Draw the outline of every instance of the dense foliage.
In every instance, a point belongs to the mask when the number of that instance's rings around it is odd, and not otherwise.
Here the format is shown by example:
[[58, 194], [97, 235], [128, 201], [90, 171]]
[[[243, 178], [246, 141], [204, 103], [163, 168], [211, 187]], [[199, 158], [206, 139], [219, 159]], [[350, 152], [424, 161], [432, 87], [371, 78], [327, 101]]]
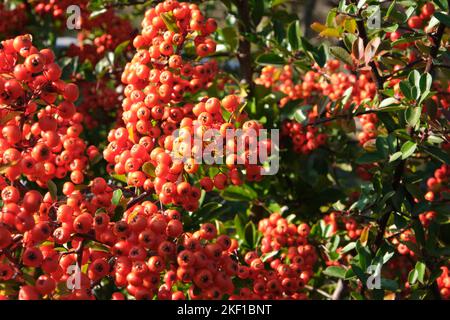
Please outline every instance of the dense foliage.
[[[301, 1], [268, 0], [174, 1], [62, 0], [11, 0], [0, 4], [0, 299], [354, 299], [450, 299], [450, 111], [449, 56], [450, 17], [448, 0], [422, 1], [340, 0], [324, 20], [305, 26], [296, 9], [309, 10]], [[206, 150], [213, 162], [199, 161], [196, 147]], [[280, 164], [272, 174], [267, 174], [268, 165]]]

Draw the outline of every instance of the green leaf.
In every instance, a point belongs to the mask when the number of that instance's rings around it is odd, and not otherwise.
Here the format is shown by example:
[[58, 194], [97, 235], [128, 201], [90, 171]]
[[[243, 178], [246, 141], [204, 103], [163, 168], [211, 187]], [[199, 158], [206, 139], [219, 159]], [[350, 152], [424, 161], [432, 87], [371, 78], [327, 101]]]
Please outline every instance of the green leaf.
[[247, 223], [244, 230], [245, 240], [245, 241], [249, 248], [254, 248], [256, 244], [257, 232], [256, 225], [251, 221]]
[[424, 148], [423, 148], [425, 152], [433, 157], [438, 160], [444, 163], [449, 164], [450, 164], [450, 156], [447, 152], [442, 150], [442, 149], [435, 147], [426, 147]]
[[234, 53], [238, 45], [238, 35], [236, 29], [232, 27], [226, 27], [221, 30], [221, 32], [226, 44], [230, 47], [230, 51]]
[[393, 42], [391, 42], [391, 46], [394, 47], [403, 44], [410, 43], [423, 38], [423, 35], [412, 34], [404, 33], [401, 38]]
[[118, 206], [123, 195], [123, 193], [121, 189], [117, 189], [113, 192], [113, 196], [111, 201], [113, 205]]
[[295, 51], [299, 49], [301, 40], [301, 32], [300, 21], [296, 21], [292, 22], [288, 27], [288, 38], [291, 48]]
[[282, 4], [286, 3], [289, 0], [272, 0], [271, 3], [271, 7], [273, 8]]
[[102, 213], [107, 213], [106, 209], [102, 208], [98, 208], [95, 212], [94, 216], [95, 214], [95, 216]]
[[389, 162], [393, 162], [400, 158], [402, 156], [402, 152], [400, 151], [397, 152], [393, 154], [389, 157]]
[[422, 112], [422, 108], [420, 107], [409, 107], [405, 112], [405, 119], [408, 124], [412, 127], [415, 127], [419, 121]]
[[392, 105], [397, 104], [399, 104], [399, 101], [397, 99], [390, 97], [392, 98], [387, 98], [382, 101], [379, 106], [380, 109], [385, 108]]
[[322, 44], [313, 54], [314, 59], [319, 66], [322, 67], [326, 64], [327, 58], [326, 48], [325, 45]]
[[449, 15], [442, 12], [435, 12], [434, 15], [440, 22], [444, 24], [448, 27], [450, 27], [450, 17]]
[[309, 121], [308, 112], [312, 107], [313, 106], [303, 106], [299, 108], [294, 112], [293, 117], [298, 123], [305, 124]]
[[387, 20], [390, 16], [394, 9], [396, 4], [396, 0], [394, 0], [390, 5], [387, 11], [385, 16], [385, 20]]
[[361, 156], [356, 159], [356, 163], [359, 164], [367, 164], [381, 161], [385, 159], [385, 158], [382, 153], [377, 152], [374, 152], [370, 153], [365, 153]]
[[392, 116], [387, 112], [379, 112], [381, 113], [377, 113], [377, 115], [380, 121], [381, 121], [388, 131], [388, 132], [392, 132], [398, 128], [398, 125]]
[[431, 90], [432, 83], [433, 79], [431, 75], [432, 74], [426, 73], [421, 75], [419, 83], [420, 89], [421, 92], [424, 93]]
[[383, 158], [387, 158], [389, 155], [389, 150], [390, 150], [388, 138], [383, 136], [379, 136], [378, 138], [377, 136], [376, 143], [377, 151], [384, 156], [383, 157]]
[[354, 301], [355, 300], [359, 300], [357, 301], [364, 300], [365, 300], [364, 296], [361, 293], [354, 291], [353, 290], [350, 294]]
[[346, 64], [351, 66], [353, 65], [353, 61], [349, 53], [344, 49], [341, 47], [333, 46], [329, 49], [331, 54]]
[[301, 46], [311, 59], [313, 59], [318, 65], [322, 67], [325, 65], [327, 57], [326, 48], [323, 44], [318, 48], [314, 47], [306, 38], [302, 37], [301, 36], [300, 41]]
[[234, 219], [234, 225], [236, 232], [237, 235], [240, 240], [243, 241], [245, 238], [244, 228], [243, 223], [239, 215], [236, 215]]
[[127, 179], [125, 175], [111, 174], [111, 177], [118, 181], [125, 183], [127, 183]]
[[356, 249], [358, 253], [359, 262], [359, 266], [360, 266], [362, 270], [366, 270], [369, 265], [370, 265], [372, 260], [372, 256], [370, 250], [369, 251], [368, 247], [364, 246], [359, 242], [361, 241], [357, 241], [356, 244]]
[[403, 160], [406, 159], [412, 155], [415, 151], [417, 147], [417, 143], [411, 141], [407, 141], [402, 145], [401, 150], [402, 154], [402, 158]]
[[111, 250], [107, 246], [95, 241], [89, 240], [85, 245], [85, 247], [90, 248], [96, 251], [106, 252], [110, 252]]
[[250, 186], [246, 185], [241, 185], [243, 186], [230, 186], [225, 189], [221, 194], [222, 196], [225, 200], [234, 201], [243, 201], [250, 202], [254, 200], [258, 197], [258, 195]]
[[216, 226], [217, 232], [219, 235], [226, 234], [226, 230], [223, 222], [218, 220], [215, 220], [215, 224]]
[[408, 276], [408, 280], [409, 284], [413, 285], [417, 282], [418, 278], [418, 271], [416, 269], [412, 269], [409, 273]]
[[340, 241], [340, 237], [339, 235], [335, 235], [333, 238], [333, 240], [331, 244], [331, 248], [330, 246], [329, 251], [333, 252], [336, 251], [339, 245]]
[[130, 40], [127, 40], [123, 42], [116, 47], [114, 51], [114, 55], [117, 56], [121, 55], [130, 43]]
[[415, 270], [417, 271], [417, 275], [419, 282], [423, 284], [424, 282], [424, 277], [426, 269], [426, 265], [423, 262], [419, 261], [418, 261], [415, 266]]
[[348, 252], [354, 249], [355, 249], [356, 246], [356, 242], [351, 242], [345, 246], [341, 251], [340, 253], [343, 254]]
[[262, 256], [261, 258], [262, 262], [265, 262], [270, 259], [276, 256], [276, 255], [281, 251], [278, 250], [274, 251], [267, 253], [263, 255]]
[[346, 89], [342, 96], [342, 98], [341, 102], [343, 106], [345, 106], [351, 97], [353, 90], [353, 86], [350, 86], [350, 87]]
[[331, 266], [329, 267], [323, 271], [324, 274], [329, 276], [338, 278], [343, 279], [345, 279], [345, 277], [347, 270], [342, 267], [336, 266]]
[[111, 62], [109, 58], [106, 56], [99, 60], [95, 66], [95, 72], [97, 76], [97, 78], [102, 78], [106, 73], [111, 66]]
[[162, 13], [160, 15], [166, 26], [168, 30], [174, 32], [178, 32], [179, 30], [174, 17], [172, 13]]
[[328, 14], [326, 20], [326, 26], [332, 28], [336, 27], [336, 23], [335, 20], [337, 15], [337, 11], [336, 9], [332, 9]]
[[68, 252], [68, 249], [67, 249], [63, 247], [54, 247], [53, 250], [59, 252]]
[[142, 165], [142, 170], [146, 175], [155, 178], [156, 176], [155, 171], [155, 167], [151, 162], [147, 162]]
[[401, 81], [399, 84], [401, 91], [405, 97], [409, 100], [413, 100], [412, 89], [409, 83], [410, 82], [405, 81]]
[[286, 63], [285, 59], [282, 57], [274, 53], [265, 53], [267, 54], [262, 54], [257, 57], [256, 59], [256, 63], [257, 63], [264, 66], [271, 65], [280, 66], [284, 66]]
[[92, 19], [101, 15], [105, 13], [106, 11], [107, 13], [107, 9], [105, 8], [91, 12], [90, 16], [88, 17], [91, 19]]
[[255, 25], [256, 26], [259, 24], [264, 14], [265, 8], [265, 1], [257, 0], [252, 0], [252, 10], [251, 14], [253, 22]]
[[57, 187], [55, 183], [51, 180], [48, 180], [47, 182], [47, 186], [49, 190], [52, 200], [56, 201], [57, 199]]
[[390, 251], [385, 253], [382, 259], [382, 264], [386, 264], [395, 254], [395, 251]]
[[412, 5], [406, 10], [404, 20], [405, 23], [415, 12], [416, 10], [416, 7], [413, 5]]
[[421, 76], [418, 70], [415, 70], [411, 72], [410, 73], [408, 76], [408, 80], [411, 86], [411, 87], [415, 87], [420, 88], [420, 82]]
[[394, 280], [382, 278], [380, 282], [381, 282], [381, 288], [385, 290], [394, 291], [398, 290], [399, 286], [397, 282]]
[[196, 217], [198, 217], [199, 221], [204, 221], [208, 219], [213, 215], [215, 214], [218, 209], [222, 208], [222, 204], [215, 202], [208, 202], [202, 206], [196, 211], [195, 212]]
[[446, 11], [448, 10], [448, 1], [444, 0], [434, 0], [434, 2], [438, 5], [441, 10]]
[[300, 40], [301, 47], [307, 52], [314, 52], [315, 50], [314, 46], [305, 38], [303, 37], [301, 37]]

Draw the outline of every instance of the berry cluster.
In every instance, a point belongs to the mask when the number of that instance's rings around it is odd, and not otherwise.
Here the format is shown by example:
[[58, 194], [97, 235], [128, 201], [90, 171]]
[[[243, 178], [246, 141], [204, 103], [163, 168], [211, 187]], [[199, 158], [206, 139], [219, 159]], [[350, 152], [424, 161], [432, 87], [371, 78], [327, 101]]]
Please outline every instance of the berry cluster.
[[362, 229], [360, 224], [358, 224], [354, 218], [344, 216], [342, 212], [333, 212], [328, 215], [326, 215], [323, 219], [326, 224], [331, 226], [331, 233], [334, 234], [340, 230], [345, 229], [348, 237], [352, 240], [359, 238], [363, 229]]
[[356, 172], [360, 179], [364, 180], [369, 181], [373, 178], [373, 174], [369, 171], [372, 169], [376, 167], [376, 165], [374, 164], [362, 164], [356, 166]]
[[[426, 3], [420, 10], [419, 15], [411, 16], [408, 20], [408, 27], [412, 29], [425, 29], [426, 32], [429, 32], [426, 27], [425, 22], [430, 20], [433, 15], [435, 11], [435, 6], [431, 3]], [[400, 39], [405, 33], [409, 33], [415, 30], [408, 30], [406, 31], [398, 30], [391, 33], [386, 33], [386, 37], [392, 41], [390, 42], [394, 42]], [[413, 48], [414, 44], [414, 40], [410, 42], [404, 42], [394, 45], [394, 49], [404, 50], [409, 48]]]
[[412, 29], [419, 29], [423, 28], [425, 24], [433, 15], [435, 11], [435, 8], [433, 3], [429, 2], [425, 4], [424, 4], [420, 10], [420, 14], [418, 15], [411, 16], [408, 20], [408, 26]]
[[[111, 9], [108, 10], [92, 19], [82, 19], [81, 30], [78, 34], [79, 45], [72, 44], [68, 49], [67, 54], [70, 57], [79, 57], [81, 62], [88, 61], [95, 65], [108, 51], [113, 51], [119, 45], [126, 41], [133, 36], [134, 30], [129, 20], [119, 16]], [[129, 45], [126, 49], [132, 48]]]
[[359, 117], [360, 121], [362, 130], [358, 133], [358, 139], [361, 145], [363, 145], [367, 142], [372, 141], [376, 138], [378, 129], [377, 128], [378, 119], [376, 115], [377, 114], [366, 114]]
[[19, 4], [13, 9], [9, 10], [4, 3], [0, 3], [0, 35], [7, 37], [9, 37], [18, 31], [23, 29], [27, 21], [26, 8], [25, 4]]
[[[245, 287], [240, 290], [239, 295], [234, 295], [229, 298], [234, 299], [306, 299], [307, 295], [302, 290], [309, 281], [313, 274], [313, 268], [318, 258], [316, 250], [312, 245], [308, 243], [308, 237], [310, 230], [309, 225], [302, 223], [298, 225], [289, 222], [278, 213], [274, 213], [268, 218], [264, 219], [259, 222], [258, 229], [263, 235], [261, 243], [261, 256], [255, 251], [248, 252], [244, 257], [245, 263], [249, 266], [240, 265], [237, 275], [240, 279], [251, 281], [253, 290]], [[263, 256], [270, 254], [266, 260]], [[270, 253], [279, 252], [274, 256]]]
[[[209, 129], [216, 129], [223, 140], [226, 132], [241, 126], [243, 131], [241, 140], [231, 140], [227, 146], [232, 152], [222, 169], [212, 179], [205, 175], [198, 184], [207, 191], [213, 188], [223, 189], [228, 183], [242, 184], [238, 163], [241, 159], [248, 180], [260, 180], [260, 167], [249, 164], [250, 152], [248, 147], [241, 155], [236, 153], [236, 145], [242, 142], [247, 148], [255, 137], [247, 134], [251, 131], [259, 132], [261, 125], [255, 121], [248, 121], [238, 108], [242, 101], [233, 94], [222, 99], [204, 97], [191, 104], [184, 101], [207, 86], [214, 78], [217, 68], [215, 61], [201, 61], [194, 64], [186, 63], [181, 56], [184, 45], [195, 44], [198, 57], [214, 51], [215, 44], [206, 36], [216, 28], [211, 20], [204, 21], [196, 5], [166, 1], [147, 12], [143, 24], [144, 32], [133, 41], [138, 50], [132, 62], [125, 69], [122, 80], [126, 85], [122, 117], [126, 127], [112, 129], [108, 137], [110, 144], [104, 152], [105, 159], [113, 164], [112, 169], [119, 174], [127, 173], [128, 186], [142, 187], [150, 194], [156, 190], [161, 210], [151, 200], [135, 204], [124, 212], [123, 218], [116, 219], [117, 208], [111, 204], [114, 190], [103, 178], [94, 178], [88, 186], [81, 185], [88, 160], [98, 157], [98, 149], [78, 143], [84, 116], [75, 111], [74, 101], [78, 99], [78, 87], [60, 81], [61, 72], [49, 50], [36, 51], [29, 36], [21, 36], [3, 43], [4, 58], [1, 98], [6, 107], [5, 115], [13, 114], [2, 130], [5, 150], [13, 146], [21, 151], [17, 157], [3, 156], [3, 162], [10, 165], [4, 173], [10, 182], [24, 173], [27, 179], [43, 184], [54, 176], [49, 174], [36, 177], [24, 170], [10, 170], [23, 161], [18, 156], [46, 156], [43, 160], [45, 169], [71, 156], [64, 162], [71, 171], [71, 182], [65, 182], [62, 188], [63, 195], [57, 199], [48, 192], [43, 198], [38, 191], [21, 192], [20, 186], [6, 186], [6, 179], [1, 181], [4, 185], [0, 235], [0, 276], [20, 282], [19, 299], [94, 299], [93, 289], [104, 277], [112, 277], [117, 290], [111, 298], [123, 300], [122, 288], [137, 299], [181, 299], [187, 296], [179, 289], [185, 286], [191, 299], [217, 299], [234, 293], [233, 278], [239, 268], [231, 253], [237, 248], [237, 242], [226, 236], [218, 236], [214, 225], [207, 223], [192, 234], [184, 232], [180, 212], [173, 209], [163, 210], [161, 205], [173, 203], [191, 211], [197, 209], [201, 191], [185, 179], [185, 174], [195, 174], [201, 168], [193, 160], [174, 162], [170, 153], [183, 153], [182, 143], [202, 135]], [[70, 289], [70, 268], [86, 266], [87, 271], [80, 274], [79, 286]], [[42, 275], [31, 285], [24, 280], [22, 266], [38, 270]], [[180, 33], [169, 32], [166, 25], [167, 15], [175, 19]], [[25, 133], [13, 131], [13, 123], [30, 126]], [[20, 261], [11, 252], [20, 245], [25, 249]], [[89, 104], [87, 88], [82, 86], [84, 102]], [[171, 135], [177, 128], [182, 132], [178, 140]], [[270, 149], [268, 140], [256, 146]], [[224, 110], [231, 114], [230, 122], [226, 121]], [[31, 168], [39, 167], [39, 161], [35, 159]], [[39, 144], [44, 151], [32, 151]], [[211, 146], [211, 140], [207, 140], [202, 147]], [[48, 145], [55, 136], [58, 143]], [[56, 132], [47, 138], [47, 131]], [[60, 179], [64, 176], [53, 174]]]
[[[94, 17], [90, 16], [90, 12], [88, 6], [90, 1], [82, 0], [75, 3], [81, 15], [77, 21], [80, 30], [78, 34], [79, 45], [72, 44], [67, 51], [68, 57], [79, 57], [81, 62], [88, 60], [95, 65], [104, 55], [108, 51], [112, 51], [120, 44], [126, 41], [133, 36], [134, 30], [129, 20], [118, 16], [113, 9], [108, 9]], [[39, 15], [46, 17], [51, 16], [51, 18], [64, 22], [60, 25], [65, 27], [67, 15], [71, 13], [67, 11], [70, 6], [74, 5], [73, 1], [61, 0], [38, 0], [32, 2], [35, 12]]]
[[[331, 101], [327, 106], [326, 110], [327, 116], [331, 116], [331, 102], [341, 99], [346, 90], [352, 87], [352, 92], [351, 99], [345, 104], [344, 109], [349, 108], [353, 104], [358, 106], [366, 100], [374, 97], [376, 91], [376, 87], [368, 74], [363, 73], [358, 76], [339, 71], [340, 65], [339, 61], [335, 60], [330, 60], [323, 69], [316, 66], [316, 71], [309, 71], [303, 76], [296, 75], [292, 66], [285, 66], [281, 69], [271, 66], [264, 67], [261, 72], [260, 78], [256, 79], [256, 83], [280, 92], [286, 95], [280, 100], [280, 107], [283, 108], [289, 101], [302, 100], [305, 105], [311, 105], [315, 106], [308, 112], [308, 117], [309, 123], [313, 123], [319, 117], [317, 104], [319, 100], [325, 96], [330, 98]], [[293, 144], [293, 147], [296, 152], [306, 154], [326, 143], [327, 138], [326, 134], [315, 128], [301, 124], [291, 120], [288, 120], [283, 123], [283, 135], [289, 137]], [[361, 144], [367, 143], [367, 141], [376, 137], [377, 127], [377, 117], [373, 114], [367, 114], [360, 117], [362, 127], [362, 131], [358, 136]], [[300, 82], [296, 84], [294, 79], [300, 77]]]
[[300, 78], [300, 83], [294, 83], [294, 71], [291, 66], [286, 66], [281, 69], [271, 66], [263, 67], [260, 77], [255, 81], [259, 84], [263, 85], [268, 88], [284, 93], [286, 96], [281, 100], [280, 105], [282, 107], [289, 101], [300, 99], [304, 99], [307, 104], [312, 101], [317, 101], [318, 98], [325, 96], [329, 97], [331, 101], [335, 101], [341, 98], [346, 90], [351, 87], [353, 88], [352, 95], [352, 100], [347, 102], [344, 107], [349, 108], [353, 102], [358, 106], [366, 99], [372, 98], [376, 91], [376, 87], [367, 73], [363, 73], [357, 76], [339, 70], [341, 63], [337, 60], [331, 60], [322, 68], [316, 66], [316, 71], [309, 71]]
[[[235, 129], [235, 125], [224, 118], [223, 110], [230, 112], [236, 121], [242, 122], [245, 118], [242, 114], [237, 114], [240, 101], [237, 96], [231, 95], [220, 100], [216, 98], [203, 98], [197, 103], [185, 102], [203, 89], [214, 79], [218, 64], [214, 61], [201, 61], [194, 64], [184, 60], [181, 53], [188, 52], [189, 45], [194, 45], [197, 58], [215, 52], [215, 42], [207, 37], [216, 27], [214, 20], [204, 18], [196, 5], [171, 1], [166, 1], [147, 11], [142, 26], [143, 32], [135, 38], [133, 44], [137, 48], [137, 52], [131, 62], [126, 65], [121, 79], [125, 85], [122, 118], [126, 126], [111, 130], [108, 137], [109, 145], [104, 151], [104, 157], [111, 165], [110, 170], [120, 175], [126, 174], [129, 186], [142, 187], [147, 191], [155, 190], [163, 204], [174, 204], [183, 206], [184, 210], [193, 211], [197, 209], [201, 192], [199, 188], [190, 184], [185, 178], [185, 174], [196, 174], [200, 169], [199, 163], [193, 155], [195, 148], [188, 148], [187, 144], [197, 137], [203, 138], [205, 132], [210, 129], [214, 129], [220, 133], [219, 139], [225, 139], [226, 133]], [[229, 180], [234, 184], [241, 184], [240, 171], [236, 168], [238, 163], [244, 163], [248, 180], [260, 180], [260, 167], [249, 163], [248, 158], [254, 155], [247, 148], [240, 154], [236, 154], [237, 145], [240, 141], [228, 141], [227, 149], [232, 151], [226, 160], [227, 167], [212, 178], [204, 176], [199, 184], [208, 192], [214, 188], [222, 189], [227, 185]], [[258, 133], [261, 126], [257, 121], [247, 121], [241, 125], [244, 132], [242, 138], [243, 144], [251, 144], [251, 137], [245, 134], [251, 131]], [[271, 148], [267, 140], [258, 144], [256, 152], [262, 147]], [[210, 149], [214, 149], [214, 141], [203, 141], [202, 147], [209, 145]], [[213, 154], [218, 158], [224, 155]], [[168, 19], [171, 23], [169, 31]], [[173, 135], [178, 130], [178, 136]]]
[[433, 201], [440, 200], [444, 195], [450, 193], [449, 177], [450, 179], [450, 166], [445, 164], [444, 164], [435, 171], [433, 177], [428, 178], [427, 183], [428, 192], [425, 195], [425, 199], [429, 201]]
[[120, 105], [120, 101], [121, 95], [108, 85], [106, 81], [101, 80], [94, 83], [80, 79], [77, 83], [80, 89], [80, 94], [83, 98], [76, 108], [84, 117], [83, 123], [86, 129], [93, 129], [104, 123], [100, 122], [107, 117], [114, 121], [116, 110]]
[[437, 216], [437, 212], [433, 211], [429, 211], [419, 214], [419, 218], [422, 224], [425, 228], [428, 228], [431, 222], [435, 220]]
[[442, 273], [438, 279], [437, 278], [437, 283], [440, 290], [440, 293], [443, 299], [448, 300], [450, 300], [450, 277], [449, 268], [444, 266], [445, 267], [441, 267], [442, 271]]
[[396, 246], [398, 251], [400, 255], [415, 257], [415, 255], [414, 251], [409, 248], [407, 244], [407, 243], [411, 243], [415, 244], [416, 243], [416, 239], [414, 234], [413, 231], [408, 229], [401, 233], [399, 236], [392, 239], [392, 244]]
[[411, 259], [411, 257], [403, 255], [395, 256], [386, 264], [386, 268], [383, 268], [383, 277], [390, 278], [396, 278], [400, 280], [400, 282], [405, 284], [401, 294], [406, 298], [409, 293], [410, 289], [410, 285], [408, 281], [408, 277], [410, 270], [414, 269], [414, 265], [415, 261]]
[[[34, 190], [26, 192], [22, 197], [19, 189], [12, 186], [7, 186], [3, 188], [1, 195], [4, 205], [1, 212], [0, 219], [0, 267], [1, 279], [5, 281], [12, 279], [21, 284], [18, 299], [38, 299], [45, 296], [63, 299], [83, 299], [92, 298], [91, 289], [92, 281], [98, 280], [92, 274], [93, 267], [97, 275], [100, 272], [96, 266], [91, 264], [87, 274], [80, 274], [81, 280], [81, 286], [72, 292], [66, 292], [55, 288], [67, 288], [68, 278], [72, 272], [68, 268], [76, 263], [84, 265], [91, 261], [95, 262], [109, 256], [102, 250], [83, 246], [85, 239], [108, 243], [115, 237], [113, 233], [101, 232], [103, 227], [108, 224], [109, 218], [106, 212], [111, 213], [114, 208], [111, 204], [112, 190], [103, 178], [94, 178], [88, 188], [81, 190], [77, 190], [72, 182], [66, 182], [63, 187], [64, 200], [55, 201], [49, 192], [42, 196], [39, 192]], [[27, 285], [22, 267], [38, 269], [41, 274], [34, 285]], [[24, 250], [19, 262], [13, 255], [14, 250], [22, 246]], [[94, 218], [93, 211], [98, 213]]]
[[[288, 137], [291, 139], [293, 146], [293, 150], [298, 153], [307, 154], [321, 146], [325, 144], [327, 140], [327, 133], [318, 133], [319, 131], [318, 127], [310, 126], [306, 127], [299, 123], [291, 120], [287, 120], [283, 122], [282, 131], [281, 133], [283, 137]], [[314, 119], [314, 117], [311, 117], [312, 113], [309, 113], [310, 118]]]
[[[71, 0], [36, 0], [31, 2], [36, 13], [40, 15], [50, 15], [54, 19], [63, 20], [66, 16], [66, 12], [68, 7], [74, 4]], [[82, 16], [82, 21], [89, 21], [89, 14], [86, 9], [89, 2], [88, 0], [78, 0], [76, 4], [81, 10]]]
[[12, 39], [3, 41], [0, 51], [1, 61], [0, 69], [2, 73], [0, 77], [0, 112], [3, 120], [0, 126], [2, 134], [1, 143], [2, 154], [1, 159], [3, 164], [7, 166], [5, 170], [5, 177], [12, 181], [16, 180], [21, 174], [25, 175], [29, 181], [36, 181], [40, 186], [45, 186], [47, 181], [55, 177], [61, 180], [69, 171], [71, 180], [78, 185], [84, 181], [84, 172], [90, 160], [85, 154], [86, 144], [80, 136], [83, 130], [82, 122], [84, 117], [78, 113], [74, 104], [79, 94], [78, 87], [70, 83], [66, 83], [60, 79], [62, 70], [54, 61], [55, 57], [52, 51], [48, 49], [39, 50], [32, 45], [31, 35], [23, 35]]
[[207, 223], [202, 225], [200, 229], [192, 234], [183, 232], [180, 213], [174, 210], [167, 210], [161, 214], [152, 203], [144, 203], [134, 208], [140, 212], [132, 218], [129, 224], [124, 221], [116, 224], [115, 229], [121, 239], [115, 243], [112, 251], [117, 259], [113, 269], [114, 280], [118, 287], [125, 287], [128, 293], [138, 299], [151, 299], [155, 296], [164, 300], [176, 300], [188, 298], [179, 288], [186, 287], [190, 299], [221, 299], [225, 293], [229, 295], [235, 290], [232, 278], [238, 270], [238, 264], [231, 257], [232, 242], [228, 236], [217, 236], [217, 231], [214, 225]]

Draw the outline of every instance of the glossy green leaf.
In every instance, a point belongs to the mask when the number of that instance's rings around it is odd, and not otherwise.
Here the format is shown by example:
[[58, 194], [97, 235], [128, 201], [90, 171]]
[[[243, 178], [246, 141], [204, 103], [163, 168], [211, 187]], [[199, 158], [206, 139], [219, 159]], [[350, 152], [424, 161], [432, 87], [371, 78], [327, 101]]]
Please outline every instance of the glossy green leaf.
[[346, 274], [347, 270], [342, 267], [336, 266], [331, 266], [329, 267], [323, 271], [324, 274], [329, 276], [337, 278], [344, 279]]
[[350, 55], [344, 48], [335, 46], [333, 46], [329, 48], [331, 54], [341, 61], [348, 65], [353, 65], [353, 61]]
[[417, 143], [415, 143], [411, 141], [408, 141], [404, 143], [401, 148], [402, 155], [402, 159], [406, 159], [412, 155], [414, 153], [417, 148]]
[[290, 45], [293, 50], [297, 50], [300, 48], [301, 36], [302, 36], [301, 32], [300, 21], [296, 21], [292, 22], [288, 27], [288, 38]]
[[269, 65], [282, 66], [286, 64], [285, 59], [279, 55], [278, 55], [274, 53], [267, 53], [261, 55], [256, 58], [256, 63], [265, 66]]
[[121, 198], [122, 200], [123, 193], [121, 189], [117, 189], [113, 192], [113, 196], [111, 200], [111, 201], [113, 205], [118, 206], [120, 203]]

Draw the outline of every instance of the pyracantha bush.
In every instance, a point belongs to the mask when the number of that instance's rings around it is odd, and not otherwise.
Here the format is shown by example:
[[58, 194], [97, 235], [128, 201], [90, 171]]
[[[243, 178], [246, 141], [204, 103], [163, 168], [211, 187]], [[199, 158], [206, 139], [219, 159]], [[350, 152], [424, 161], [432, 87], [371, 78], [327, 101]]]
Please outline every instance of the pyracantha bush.
[[[339, 7], [330, 8], [325, 24], [297, 18], [296, 7], [312, 17], [314, 7], [280, 1], [156, 1], [155, 5], [138, 1], [96, 1], [14, 0], [0, 5], [0, 300], [191, 299], [449, 299], [449, 124], [448, 1], [340, 2]], [[264, 176], [270, 159], [277, 164], [274, 175]], [[380, 26], [373, 22], [374, 12], [380, 12]], [[280, 144], [275, 131], [267, 136], [265, 129], [280, 130]], [[319, 34], [309, 41], [310, 30]]]

